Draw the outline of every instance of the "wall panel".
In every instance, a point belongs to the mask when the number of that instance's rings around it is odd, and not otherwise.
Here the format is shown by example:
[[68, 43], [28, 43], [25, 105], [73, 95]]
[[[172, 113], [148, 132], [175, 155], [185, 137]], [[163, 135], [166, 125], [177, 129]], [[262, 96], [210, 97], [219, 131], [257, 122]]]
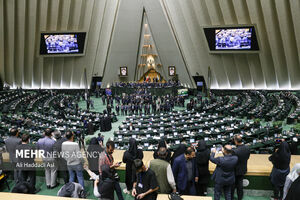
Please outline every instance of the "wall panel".
[[5, 68], [4, 55], [5, 55], [4, 52], [4, 21], [5, 20], [4, 15], [4, 0], [0, 0], [0, 78], [3, 82], [4, 81], [5, 71], [4, 66]]
[[[165, 73], [169, 65], [176, 65], [181, 82], [193, 86], [191, 77], [197, 73], [207, 78], [207, 69], [210, 65], [212, 72], [212, 89], [300, 89], [300, 16], [299, 12], [300, 4], [298, 0], [193, 0], [186, 1], [176, 0], [44, 0], [0, 0], [0, 77], [7, 83], [14, 87], [22, 86], [26, 88], [84, 88], [85, 84], [83, 76], [84, 68], [87, 69], [88, 86], [93, 75], [104, 76], [105, 84], [120, 80], [118, 76], [118, 70], [121, 65], [127, 65], [132, 73], [126, 80], [133, 80], [138, 50], [138, 45], [143, 7], [146, 11], [153, 36]], [[207, 47], [207, 42], [203, 32], [203, 26], [225, 25], [226, 24], [256, 24], [260, 50], [259, 54], [209, 54]], [[83, 30], [88, 32], [87, 46], [85, 56], [79, 57], [39, 57], [39, 49], [40, 31], [72, 31]]]

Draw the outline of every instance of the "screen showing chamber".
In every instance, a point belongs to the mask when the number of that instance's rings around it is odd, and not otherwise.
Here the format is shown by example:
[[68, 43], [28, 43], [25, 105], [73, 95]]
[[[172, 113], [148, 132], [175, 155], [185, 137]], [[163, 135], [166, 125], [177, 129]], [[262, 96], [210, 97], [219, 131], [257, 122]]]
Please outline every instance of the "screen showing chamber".
[[43, 33], [41, 34], [40, 53], [42, 55], [53, 55], [72, 54], [83, 54], [85, 41], [86, 33], [82, 32], [78, 32], [76, 33]]
[[245, 27], [220, 27], [204, 28], [204, 32], [207, 40], [210, 51], [218, 52], [227, 51], [233, 52], [252, 51], [257, 51], [259, 50], [257, 38], [254, 26], [249, 26]]
[[232, 50], [232, 49], [236, 50], [243, 49], [251, 49], [252, 28], [237, 28], [235, 29], [216, 29], [215, 32], [215, 49], [228, 49]]

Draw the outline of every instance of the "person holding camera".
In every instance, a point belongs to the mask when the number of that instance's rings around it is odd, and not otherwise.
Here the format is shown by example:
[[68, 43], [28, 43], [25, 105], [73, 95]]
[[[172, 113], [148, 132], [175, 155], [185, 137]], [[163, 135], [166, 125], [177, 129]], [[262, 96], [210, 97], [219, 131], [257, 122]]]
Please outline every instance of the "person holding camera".
[[135, 165], [137, 176], [136, 174], [136, 179], [133, 184], [132, 196], [134, 196], [136, 200], [137, 199], [150, 200], [156, 200], [157, 196], [156, 192], [159, 188], [156, 178], [155, 173], [150, 169], [145, 166], [142, 160], [138, 159], [134, 159], [134, 167]]
[[121, 189], [119, 182], [120, 179], [115, 169], [116, 168], [120, 166], [121, 162], [117, 163], [114, 163], [114, 159], [112, 155], [114, 151], [115, 147], [115, 143], [114, 142], [109, 140], [106, 144], [106, 148], [99, 156], [99, 171], [100, 177], [102, 174], [102, 166], [104, 165], [108, 165], [112, 171], [112, 173], [114, 177], [114, 189], [115, 189], [119, 200], [124, 200]]
[[243, 196], [243, 182], [244, 176], [247, 172], [247, 162], [250, 156], [250, 151], [248, 147], [244, 145], [242, 139], [241, 135], [235, 135], [234, 138], [234, 142], [237, 148], [233, 149], [233, 155], [236, 155], [238, 158], [238, 162], [235, 169], [235, 184], [232, 188], [231, 199], [233, 200], [234, 198], [234, 191], [236, 187], [237, 191], [238, 200], [242, 200]]
[[70, 131], [67, 131], [66, 134], [67, 141], [63, 142], [62, 145], [62, 156], [67, 162], [67, 166], [69, 173], [69, 182], [74, 182], [75, 180], [75, 174], [77, 177], [78, 181], [80, 185], [84, 188], [83, 166], [84, 160], [80, 149], [78, 143], [74, 142], [74, 133]]
[[282, 140], [281, 141], [279, 148], [275, 150], [275, 152], [269, 157], [269, 161], [271, 161], [273, 165], [273, 168], [270, 177], [271, 182], [274, 188], [274, 200], [281, 199], [282, 199], [283, 195], [283, 188], [285, 183], [286, 177], [289, 173], [290, 171], [290, 167], [291, 154], [288, 143], [286, 141]]
[[234, 182], [235, 184], [235, 169], [236, 165], [238, 162], [238, 157], [232, 155], [232, 147], [229, 145], [225, 145], [222, 149], [223, 157], [217, 157], [215, 158], [216, 149], [213, 149], [211, 154], [210, 157], [210, 161], [215, 164], [217, 165], [215, 170], [212, 176], [212, 181], [213, 179], [215, 183], [214, 192], [214, 200], [219, 200], [221, 195], [222, 190], [224, 190], [224, 192], [225, 200], [231, 200], [231, 187], [232, 189]]

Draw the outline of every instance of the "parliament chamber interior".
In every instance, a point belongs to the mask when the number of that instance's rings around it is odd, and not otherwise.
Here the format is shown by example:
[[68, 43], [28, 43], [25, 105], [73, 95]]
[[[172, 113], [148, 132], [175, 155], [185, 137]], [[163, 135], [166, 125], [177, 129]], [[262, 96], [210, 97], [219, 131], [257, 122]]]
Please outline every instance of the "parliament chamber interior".
[[299, 200], [300, 176], [300, 28], [300, 1], [288, 0], [196, 0], [42, 0], [0, 0], [0, 199], [14, 200], [23, 199], [50, 199], [155, 200], [243, 200]]

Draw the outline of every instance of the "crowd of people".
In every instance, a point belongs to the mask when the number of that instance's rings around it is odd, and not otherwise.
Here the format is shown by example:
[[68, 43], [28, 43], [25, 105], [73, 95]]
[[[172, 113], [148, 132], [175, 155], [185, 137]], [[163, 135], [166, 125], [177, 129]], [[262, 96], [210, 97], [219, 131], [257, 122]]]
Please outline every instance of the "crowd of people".
[[177, 87], [181, 85], [182, 84], [178, 81], [169, 80], [169, 81], [165, 83], [159, 82], [153, 79], [153, 82], [149, 81], [139, 82], [116, 82], [112, 84], [112, 87], [119, 87], [136, 88], [164, 88], [173, 87]]
[[[152, 95], [147, 89], [137, 89], [134, 93], [130, 94], [125, 94], [121, 96], [119, 95], [114, 96], [102, 95], [101, 97], [103, 105], [106, 105], [106, 110], [109, 114], [115, 111], [116, 115], [120, 115], [124, 116], [129, 115], [139, 115], [146, 114], [144, 115], [155, 114], [165, 112], [169, 112], [173, 110], [175, 106], [179, 106], [184, 107], [184, 101], [185, 101], [184, 97], [180, 96], [169, 95], [161, 96]], [[114, 107], [114, 102], [116, 104]]]
[[[244, 177], [247, 172], [247, 162], [251, 152], [243, 143], [242, 136], [236, 134], [233, 139], [234, 145], [227, 144], [226, 146], [209, 149], [204, 140], [199, 140], [197, 147], [180, 144], [173, 154], [169, 149], [165, 139], [161, 139], [156, 150], [153, 154], [153, 159], [148, 163], [143, 163], [144, 152], [138, 148], [136, 140], [131, 137], [128, 149], [124, 153], [122, 161], [126, 164], [126, 174], [125, 178], [126, 188], [122, 191], [120, 185], [120, 178], [116, 170], [122, 162], [115, 162], [113, 155], [115, 147], [114, 142], [109, 140], [104, 147], [102, 136], [92, 138], [86, 153], [81, 149], [76, 141], [76, 135], [71, 131], [66, 131], [64, 136], [57, 130], [46, 129], [43, 138], [39, 139], [35, 145], [30, 144], [30, 138], [29, 134], [23, 134], [20, 139], [18, 129], [12, 128], [10, 132], [10, 137], [5, 141], [14, 173], [15, 186], [11, 192], [24, 193], [36, 193], [40, 190], [36, 186], [36, 164], [34, 160], [38, 154], [34, 152], [33, 156], [25, 157], [19, 156], [22, 150], [32, 151], [37, 150], [43, 150], [42, 162], [45, 173], [45, 181], [48, 189], [52, 189], [58, 186], [57, 177], [59, 172], [64, 180], [64, 186], [58, 191], [58, 196], [79, 197], [87, 197], [83, 175], [84, 169], [94, 181], [94, 195], [100, 199], [114, 199], [114, 190], [119, 200], [124, 199], [123, 193], [131, 194], [137, 199], [153, 200], [157, 198], [157, 194], [164, 194], [177, 193], [181, 195], [195, 195], [206, 196], [208, 184], [210, 179], [209, 161], [217, 165], [211, 178], [214, 182], [214, 199], [219, 200], [223, 190], [226, 200], [232, 200], [236, 189], [238, 200], [243, 199], [243, 183]], [[295, 200], [298, 194], [300, 166], [298, 162], [290, 172], [290, 165], [291, 153], [288, 145], [283, 139], [281, 144], [269, 158], [273, 165], [270, 181], [274, 187], [274, 199], [280, 199]], [[223, 156], [215, 155], [222, 152]]]

